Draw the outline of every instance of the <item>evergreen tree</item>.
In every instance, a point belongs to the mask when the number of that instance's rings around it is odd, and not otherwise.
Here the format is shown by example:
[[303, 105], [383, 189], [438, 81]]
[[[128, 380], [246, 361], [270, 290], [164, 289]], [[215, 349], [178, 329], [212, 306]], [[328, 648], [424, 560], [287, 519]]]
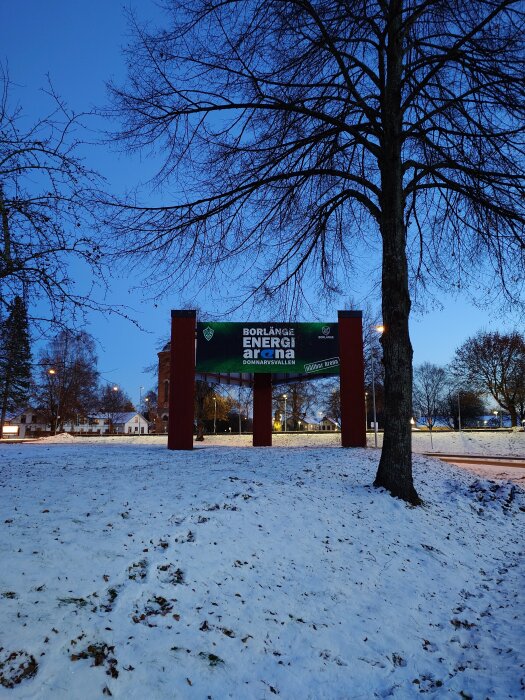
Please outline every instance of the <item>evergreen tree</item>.
[[16, 296], [7, 319], [0, 324], [0, 440], [3, 435], [3, 429], [7, 412], [19, 408], [23, 408], [30, 394], [31, 374], [31, 358], [27, 311], [25, 304], [21, 297]]

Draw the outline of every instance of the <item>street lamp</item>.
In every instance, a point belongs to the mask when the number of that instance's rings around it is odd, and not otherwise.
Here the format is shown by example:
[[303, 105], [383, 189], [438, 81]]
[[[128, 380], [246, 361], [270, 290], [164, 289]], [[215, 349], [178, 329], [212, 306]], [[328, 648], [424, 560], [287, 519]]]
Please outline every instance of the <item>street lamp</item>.
[[368, 406], [367, 402], [368, 392], [365, 392], [365, 435], [368, 428]]
[[[376, 406], [375, 383], [374, 354], [374, 349], [372, 344], [371, 351], [371, 360], [372, 382], [373, 415], [374, 425], [374, 442], [376, 449], [378, 446], [378, 436], [377, 421]], [[386, 328], [382, 325], [373, 326], [374, 330], [379, 333], [383, 333]]]
[[284, 430], [286, 433], [287, 427], [287, 394], [283, 394], [282, 397], [284, 400]]
[[216, 434], [216, 427], [217, 409], [217, 400], [215, 396], [213, 397], [214, 405], [214, 434]]
[[493, 412], [497, 419], [499, 413], [500, 419], [500, 428], [502, 428], [503, 427], [502, 422], [503, 415], [502, 417], [503, 411], [494, 410]]
[[461, 422], [461, 418], [460, 399], [460, 391], [458, 391], [458, 428], [460, 432], [462, 429]]
[[141, 413], [142, 409], [142, 391], [144, 388], [144, 386], [140, 386], [139, 389], [139, 413]]
[[241, 405], [242, 407], [241, 400], [241, 392], [242, 384], [239, 384], [239, 391], [238, 395], [239, 399], [239, 435], [243, 434], [242, 433], [242, 422], [241, 424], [242, 419], [242, 415], [241, 411], [242, 411]]
[[[50, 378], [50, 391], [52, 398], [51, 402], [51, 406], [54, 407], [55, 403], [55, 376], [57, 373], [56, 369], [51, 368], [46, 371]], [[57, 427], [59, 416], [59, 398], [58, 396], [56, 407], [56, 415], [54, 418], [54, 429], [53, 434], [56, 435], [57, 431]]]

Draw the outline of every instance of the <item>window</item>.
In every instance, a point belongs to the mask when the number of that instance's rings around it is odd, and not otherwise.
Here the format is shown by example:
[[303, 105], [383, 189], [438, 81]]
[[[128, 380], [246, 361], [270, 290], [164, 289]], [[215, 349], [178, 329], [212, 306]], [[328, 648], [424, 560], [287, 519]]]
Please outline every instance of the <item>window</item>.
[[26, 422], [26, 416], [25, 414], [21, 416], [20, 421], [21, 424], [25, 424]]

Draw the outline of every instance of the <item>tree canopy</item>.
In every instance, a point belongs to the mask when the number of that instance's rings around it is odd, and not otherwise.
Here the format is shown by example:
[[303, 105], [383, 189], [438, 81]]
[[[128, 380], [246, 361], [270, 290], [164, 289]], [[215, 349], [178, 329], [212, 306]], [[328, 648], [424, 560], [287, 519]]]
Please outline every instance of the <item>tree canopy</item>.
[[463, 385], [488, 394], [510, 415], [512, 426], [517, 426], [518, 415], [523, 416], [523, 406], [525, 402], [525, 337], [516, 331], [511, 333], [481, 332], [468, 339], [457, 349], [453, 367], [456, 378]]
[[39, 354], [39, 373], [36, 384], [36, 399], [38, 407], [54, 433], [61, 430], [66, 422], [74, 422], [79, 417], [84, 417], [98, 408], [98, 383], [99, 375], [97, 366], [98, 360], [95, 350], [95, 340], [85, 331], [75, 332], [68, 330], [61, 330]]
[[380, 249], [384, 362], [385, 435], [376, 484], [413, 503], [419, 502], [411, 473], [412, 357], [408, 321], [414, 290], [435, 286], [448, 289], [482, 285], [488, 295], [520, 301], [525, 278], [523, 138], [525, 121], [523, 54], [525, 23], [521, 0], [229, 0], [166, 1], [167, 25], [153, 32], [134, 24], [136, 41], [128, 49], [129, 83], [112, 88], [123, 124], [120, 136], [130, 148], [156, 148], [165, 155], [157, 183], [171, 187], [171, 198], [163, 206], [139, 208], [134, 201], [122, 207], [113, 220], [117, 230], [128, 235], [128, 253], [150, 258], [160, 292], [201, 275], [210, 280], [225, 271], [247, 282], [247, 292], [295, 306], [301, 301], [303, 282], [316, 283], [319, 295], [337, 292], [353, 272], [360, 255]]
[[62, 327], [78, 314], [93, 309], [109, 312], [119, 310], [98, 300], [95, 291], [97, 286], [106, 287], [104, 272], [105, 262], [103, 255], [108, 250], [103, 244], [109, 232], [101, 237], [99, 229], [102, 210], [102, 178], [85, 164], [81, 157], [81, 116], [75, 113], [50, 89], [51, 112], [31, 121], [20, 106], [12, 101], [8, 76], [0, 67], [0, 319], [16, 296], [21, 296], [26, 300], [32, 320], [48, 329], [50, 323]]

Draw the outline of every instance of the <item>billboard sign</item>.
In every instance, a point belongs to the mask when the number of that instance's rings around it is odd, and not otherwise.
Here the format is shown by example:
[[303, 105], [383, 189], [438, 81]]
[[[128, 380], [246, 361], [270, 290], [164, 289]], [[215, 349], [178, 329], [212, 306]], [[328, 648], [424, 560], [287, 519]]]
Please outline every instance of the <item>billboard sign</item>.
[[271, 323], [227, 322], [198, 322], [197, 327], [197, 345], [196, 368], [198, 372], [217, 372], [315, 374], [339, 374], [339, 348], [337, 323]]

